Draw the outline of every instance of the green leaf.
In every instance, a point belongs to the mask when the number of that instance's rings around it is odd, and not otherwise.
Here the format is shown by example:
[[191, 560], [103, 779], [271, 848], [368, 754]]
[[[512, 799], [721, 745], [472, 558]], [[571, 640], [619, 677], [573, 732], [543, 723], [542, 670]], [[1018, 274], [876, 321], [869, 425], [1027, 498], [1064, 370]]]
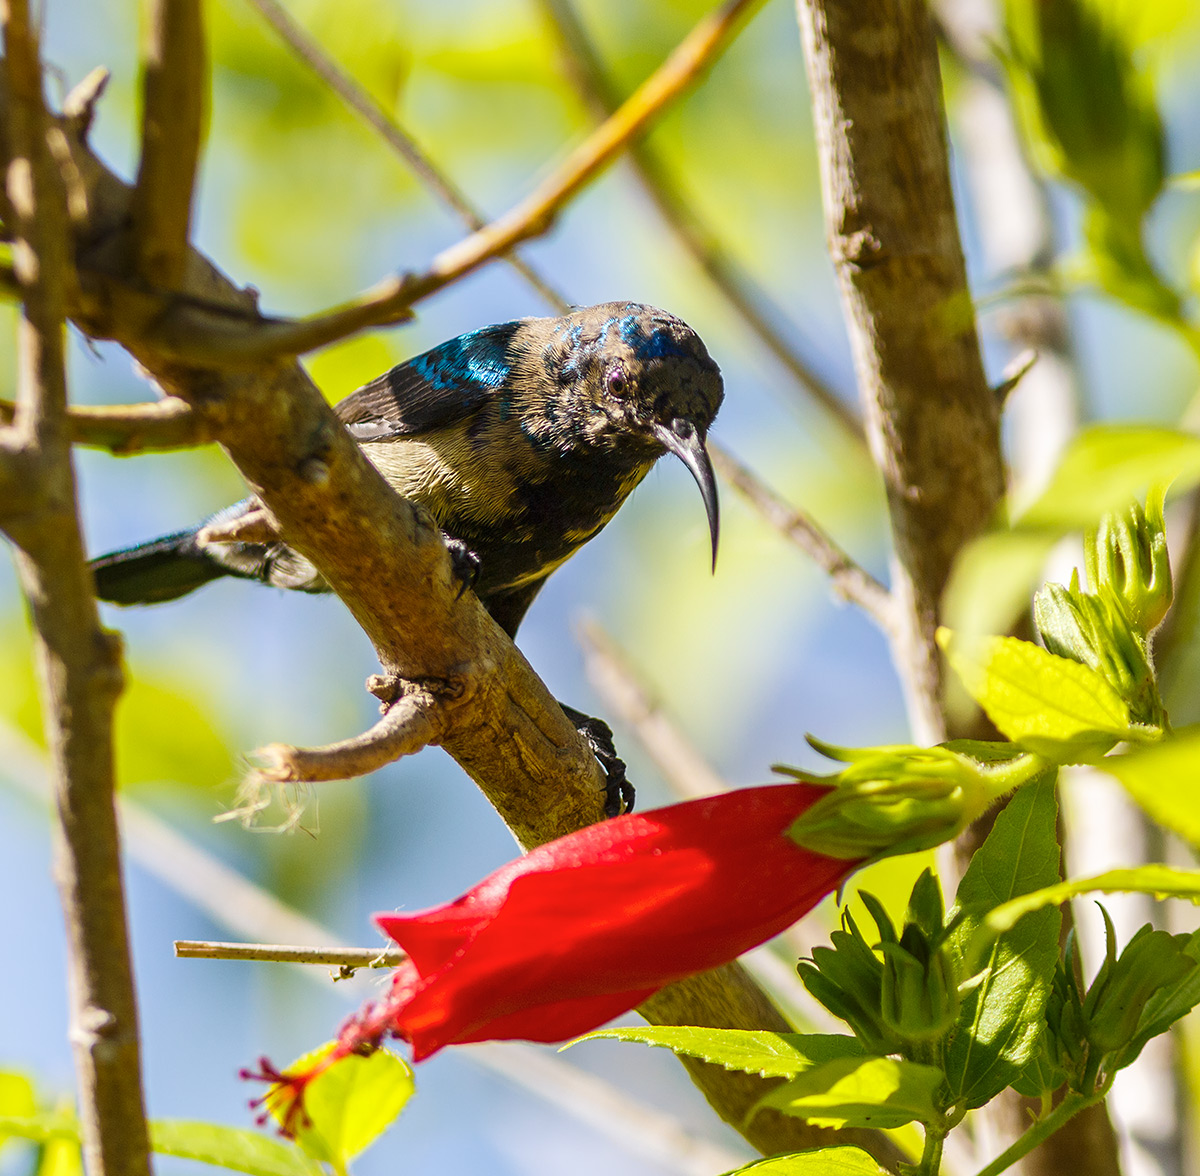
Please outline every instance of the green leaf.
[[[256, 1131], [208, 1123], [176, 1120], [150, 1122], [151, 1147], [155, 1153], [199, 1161], [256, 1176], [324, 1176], [324, 1169], [297, 1146]], [[0, 1115], [0, 1134], [22, 1138], [41, 1144], [69, 1143], [78, 1148], [79, 1122], [73, 1115], [55, 1112], [21, 1117]]]
[[[297, 1142], [311, 1157], [331, 1164], [340, 1171], [377, 1138], [401, 1112], [415, 1089], [411, 1068], [398, 1057], [383, 1049], [366, 1056], [351, 1054], [338, 1059], [305, 1085], [303, 1093], [303, 1115], [293, 1122]], [[284, 1073], [311, 1071], [336, 1044], [331, 1041], [291, 1062]], [[277, 1118], [286, 1117], [291, 1101], [285, 1107], [275, 1093], [277, 1086], [267, 1097], [266, 1106]]]
[[11, 1137], [24, 1139], [39, 1143], [44, 1143], [56, 1139], [78, 1139], [79, 1132], [78, 1123], [73, 1115], [59, 1112], [44, 1112], [39, 1114], [24, 1116], [0, 1116], [0, 1137]]
[[769, 1107], [816, 1125], [838, 1129], [849, 1126], [886, 1129], [900, 1127], [913, 1121], [930, 1122], [940, 1118], [941, 1111], [935, 1097], [944, 1080], [942, 1071], [934, 1067], [887, 1057], [842, 1058], [820, 1065], [768, 1092], [750, 1111], [748, 1118]]
[[754, 1162], [729, 1173], [724, 1176], [741, 1176], [752, 1173], [756, 1176], [886, 1176], [886, 1171], [867, 1153], [855, 1147], [833, 1147], [786, 1155], [776, 1156]]
[[768, 1078], [793, 1077], [821, 1064], [838, 1059], [864, 1057], [864, 1048], [855, 1038], [844, 1035], [792, 1034], [697, 1027], [653, 1026], [648, 1027], [634, 1026], [600, 1030], [583, 1036], [563, 1047], [568, 1048], [583, 1041], [608, 1038], [667, 1048], [678, 1054], [721, 1065], [728, 1070], [738, 1070]]
[[[964, 995], [956, 1027], [945, 1053], [946, 1076], [954, 1100], [973, 1108], [982, 1105], [1013, 1082], [1034, 1055], [1058, 956], [1059, 911], [1055, 908], [1040, 911], [994, 940], [983, 962], [980, 982]], [[983, 846], [975, 853], [959, 887], [956, 899], [961, 916], [950, 942], [965, 967], [971, 942], [986, 914], [1000, 904], [1058, 882], [1060, 853], [1056, 828], [1055, 772], [1047, 772], [1039, 781], [1019, 789], [997, 819]]]
[[1088, 893], [1145, 893], [1160, 899], [1171, 897], [1185, 899], [1200, 904], [1200, 871], [1184, 871], [1161, 865], [1152, 864], [1129, 869], [1120, 869], [1093, 876], [1067, 880], [1029, 892], [995, 907], [977, 924], [977, 947], [982, 948], [990, 940], [1011, 930], [1025, 915], [1053, 906], [1058, 906], [1072, 898]]
[[967, 690], [1002, 733], [1028, 750], [1059, 763], [1087, 762], [1099, 758], [1118, 741], [1134, 734], [1127, 705], [1099, 673], [1087, 666], [1051, 653], [1029, 642], [1009, 637], [961, 638], [945, 629], [938, 631], [938, 642]]
[[[13, 1071], [0, 1071], [0, 1117], [27, 1117], [37, 1114], [37, 1099], [32, 1082], [26, 1075]], [[6, 1133], [0, 1127], [0, 1150], [6, 1141]]]
[[978, 635], [1007, 632], [1015, 619], [1026, 609], [1053, 546], [1062, 536], [1094, 525], [1104, 513], [1125, 508], [1130, 501], [1140, 498], [1150, 484], [1174, 484], [1174, 491], [1185, 490], [1200, 480], [1200, 437], [1176, 430], [1139, 426], [1092, 425], [1083, 429], [1071, 440], [1047, 489], [1022, 512], [1009, 507], [1013, 525], [987, 533], [966, 546], [956, 559], [944, 597], [943, 613], [949, 626], [965, 634]]
[[1050, 530], [1060, 535], [1094, 524], [1104, 513], [1125, 508], [1132, 500], [1141, 498], [1149, 485], [1179, 482], [1177, 490], [1200, 481], [1200, 437], [1177, 430], [1145, 426], [1094, 425], [1081, 430], [1068, 446], [1050, 483], [1041, 496], [1013, 522], [1020, 529]]
[[203, 1122], [180, 1120], [161, 1120], [150, 1123], [151, 1146], [156, 1153], [194, 1160], [255, 1176], [323, 1176], [323, 1170], [318, 1163], [297, 1146], [258, 1131]]
[[64, 1138], [55, 1138], [42, 1145], [35, 1176], [84, 1176], [80, 1144], [75, 1140]]
[[1153, 820], [1169, 829], [1193, 846], [1200, 848], [1200, 806], [1196, 804], [1197, 782], [1200, 778], [1200, 727], [1180, 731], [1178, 735], [1150, 748], [1106, 759], [1102, 763], [1103, 770], [1115, 777]]

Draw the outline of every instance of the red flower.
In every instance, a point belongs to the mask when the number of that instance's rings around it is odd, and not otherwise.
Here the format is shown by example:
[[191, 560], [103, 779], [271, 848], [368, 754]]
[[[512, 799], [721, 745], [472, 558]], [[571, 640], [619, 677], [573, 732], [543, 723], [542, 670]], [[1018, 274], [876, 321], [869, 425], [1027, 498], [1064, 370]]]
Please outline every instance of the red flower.
[[[375, 920], [411, 957], [396, 970], [389, 994], [348, 1022], [322, 1068], [348, 1053], [370, 1051], [388, 1032], [411, 1042], [414, 1060], [424, 1059], [447, 1045], [493, 1039], [556, 1041], [583, 1033], [631, 1009], [669, 983], [729, 961], [770, 938], [803, 916], [860, 864], [802, 848], [786, 832], [798, 816], [829, 791], [821, 786], [799, 783], [750, 788], [602, 822], [541, 846], [496, 871], [456, 901], [412, 915], [380, 914]], [[296, 1095], [314, 1074], [287, 1075]]]

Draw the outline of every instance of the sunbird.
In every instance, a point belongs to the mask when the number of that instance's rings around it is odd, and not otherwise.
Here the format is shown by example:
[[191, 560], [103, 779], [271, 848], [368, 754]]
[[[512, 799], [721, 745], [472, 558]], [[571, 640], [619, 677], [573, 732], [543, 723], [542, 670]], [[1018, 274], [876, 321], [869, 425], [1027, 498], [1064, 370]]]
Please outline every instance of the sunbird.
[[[718, 499], [705, 438], [723, 398], [723, 378], [698, 335], [677, 316], [634, 302], [608, 302], [556, 317], [528, 318], [488, 326], [456, 337], [388, 371], [342, 400], [334, 410], [367, 456], [399, 494], [425, 506], [443, 532], [457, 571], [496, 622], [512, 637], [547, 576], [602, 529], [662, 454], [672, 452], [690, 469], [704, 499], [715, 565], [719, 531]], [[205, 536], [258, 509], [252, 497], [187, 530], [99, 557], [92, 562], [98, 598], [121, 605], [160, 603], [183, 596], [210, 580], [229, 575], [310, 593], [330, 590], [313, 565], [283, 542], [215, 541]], [[614, 785], [616, 754], [605, 724], [564, 707], [591, 743], [609, 775], [609, 811], [630, 807], [633, 792], [622, 778]]]

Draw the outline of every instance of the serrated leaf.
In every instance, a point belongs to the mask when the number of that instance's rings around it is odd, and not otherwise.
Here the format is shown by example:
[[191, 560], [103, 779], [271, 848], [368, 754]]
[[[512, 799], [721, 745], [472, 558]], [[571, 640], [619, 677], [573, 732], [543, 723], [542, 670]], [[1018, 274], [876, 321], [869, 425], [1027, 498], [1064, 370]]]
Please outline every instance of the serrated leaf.
[[862, 1058], [865, 1050], [855, 1038], [847, 1035], [793, 1034], [683, 1026], [632, 1026], [600, 1030], [586, 1035], [569, 1044], [604, 1038], [633, 1042], [670, 1049], [676, 1053], [720, 1065], [729, 1070], [737, 1070], [770, 1078], [795, 1076], [817, 1065], [843, 1058]]
[[1029, 642], [1009, 637], [960, 638], [943, 628], [938, 633], [938, 642], [967, 690], [1003, 734], [1026, 749], [1058, 763], [1089, 762], [1099, 758], [1118, 741], [1133, 734], [1127, 705], [1099, 673], [1087, 666], [1056, 655]]
[[[411, 1068], [395, 1055], [381, 1049], [366, 1056], [351, 1054], [336, 1060], [303, 1087], [303, 1114], [291, 1120], [297, 1142], [309, 1155], [342, 1171], [350, 1161], [368, 1147], [398, 1116], [415, 1089]], [[296, 1059], [284, 1072], [291, 1073], [312, 1070], [336, 1043], [330, 1042]], [[278, 1118], [286, 1121], [292, 1103], [273, 1093], [268, 1093], [265, 1106]]]
[[1117, 779], [1151, 818], [1175, 833], [1193, 846], [1200, 848], [1200, 806], [1196, 804], [1197, 784], [1200, 779], [1200, 728], [1193, 728], [1148, 749], [1104, 759], [1102, 769]]
[[[1053, 908], [1038, 911], [994, 941], [982, 962], [982, 980], [964, 995], [956, 1027], [945, 1054], [946, 1080], [955, 1101], [962, 1100], [971, 1108], [981, 1106], [1015, 1080], [1034, 1055], [1058, 956], [1059, 911]], [[972, 940], [987, 913], [1004, 902], [1059, 882], [1059, 851], [1056, 826], [1055, 772], [1047, 772], [1040, 780], [1020, 788], [996, 820], [990, 835], [973, 857], [957, 892], [957, 907], [962, 916], [949, 940], [964, 967]]]
[[1099, 875], [1067, 880], [1025, 894], [990, 910], [977, 928], [978, 945], [1013, 928], [1025, 915], [1052, 906], [1057, 906], [1077, 896], [1089, 893], [1145, 893], [1160, 899], [1174, 897], [1200, 903], [1200, 871], [1183, 871], [1163, 865], [1150, 864], [1135, 868], [1113, 870]]
[[160, 1120], [150, 1123], [151, 1145], [155, 1153], [194, 1160], [255, 1176], [323, 1176], [324, 1169], [298, 1146], [256, 1131], [203, 1122], [180, 1120]]
[[934, 1067], [887, 1057], [842, 1058], [817, 1066], [771, 1090], [753, 1106], [748, 1119], [767, 1107], [816, 1125], [838, 1129], [848, 1126], [885, 1129], [901, 1127], [913, 1121], [930, 1122], [939, 1119], [941, 1111], [935, 1097], [944, 1080], [942, 1071]]
[[[179, 1120], [162, 1120], [149, 1123], [151, 1147], [154, 1153], [195, 1160], [256, 1176], [324, 1176], [324, 1171], [317, 1162], [298, 1147], [256, 1131], [208, 1123]], [[42, 1144], [69, 1143], [78, 1148], [79, 1122], [73, 1115], [55, 1112], [29, 1116], [0, 1116], [0, 1133]]]
[[777, 1156], [757, 1161], [728, 1173], [724, 1176], [743, 1176], [748, 1173], [757, 1176], [886, 1176], [886, 1171], [867, 1153], [855, 1147], [830, 1147], [788, 1155]]

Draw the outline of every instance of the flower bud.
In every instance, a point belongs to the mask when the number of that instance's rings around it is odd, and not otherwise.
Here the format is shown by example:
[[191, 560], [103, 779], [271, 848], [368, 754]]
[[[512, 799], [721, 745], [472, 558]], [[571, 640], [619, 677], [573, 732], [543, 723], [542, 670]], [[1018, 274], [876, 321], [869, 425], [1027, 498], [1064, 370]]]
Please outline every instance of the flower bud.
[[810, 738], [810, 743], [825, 755], [849, 764], [836, 775], [816, 776], [801, 770], [776, 765], [776, 769], [804, 780], [825, 785], [831, 790], [792, 824], [788, 834], [801, 846], [834, 858], [857, 859], [907, 853], [929, 848], [952, 838], [999, 797], [1029, 777], [1035, 760], [1014, 747], [1012, 756], [986, 762], [950, 744], [926, 748], [901, 745], [862, 749], [836, 748]]
[[1153, 631], [1165, 617], [1173, 598], [1173, 586], [1163, 514], [1163, 491], [1159, 489], [1149, 493], [1145, 510], [1136, 502], [1124, 511], [1104, 515], [1096, 529], [1085, 537], [1085, 556], [1088, 579], [1094, 591], [1101, 592], [1108, 587], [1132, 624], [1144, 637]]

